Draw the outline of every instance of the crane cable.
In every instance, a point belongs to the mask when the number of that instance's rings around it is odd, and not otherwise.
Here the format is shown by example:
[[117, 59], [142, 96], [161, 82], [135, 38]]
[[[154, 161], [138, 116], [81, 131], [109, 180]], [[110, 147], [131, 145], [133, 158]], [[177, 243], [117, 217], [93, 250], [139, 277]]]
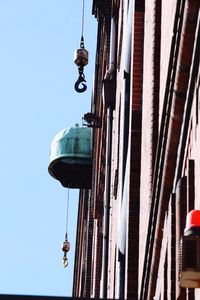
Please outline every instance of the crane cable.
[[88, 52], [85, 48], [84, 43], [84, 25], [85, 7], [85, 0], [83, 0], [82, 11], [81, 30], [81, 36], [80, 45], [80, 49], [77, 50], [75, 54], [75, 59], [74, 61], [75, 63], [78, 67], [78, 71], [79, 75], [78, 79], [75, 83], [74, 87], [77, 92], [80, 93], [85, 92], [87, 89], [87, 87], [85, 83], [86, 82], [84, 72], [84, 68], [88, 63]]
[[68, 187], [67, 200], [67, 204], [66, 221], [66, 228], [65, 239], [63, 243], [62, 244], [62, 250], [64, 253], [63, 257], [62, 262], [63, 267], [66, 268], [68, 266], [68, 262], [67, 253], [70, 249], [70, 244], [68, 240], [68, 222], [69, 206], [69, 189]]
[[82, 10], [82, 14], [81, 27], [81, 35], [80, 48], [84, 48], [84, 25], [85, 11], [85, 0], [83, 0]]
[[66, 218], [66, 235], [67, 237], [68, 227], [68, 221], [69, 207], [69, 189], [68, 187], [67, 200], [67, 205]]

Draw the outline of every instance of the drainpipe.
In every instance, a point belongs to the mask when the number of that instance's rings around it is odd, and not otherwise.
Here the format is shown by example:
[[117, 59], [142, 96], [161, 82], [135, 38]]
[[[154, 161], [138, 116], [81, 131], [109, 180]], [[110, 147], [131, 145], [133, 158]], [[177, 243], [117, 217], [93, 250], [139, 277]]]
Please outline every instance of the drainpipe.
[[112, 17], [111, 22], [111, 34], [110, 49], [109, 64], [109, 68], [106, 73], [104, 79], [107, 80], [112, 79], [115, 73], [115, 67], [116, 49], [116, 23], [114, 17]]
[[132, 33], [134, 24], [133, 23], [133, 2], [134, 2], [133, 0], [129, 0], [128, 7], [127, 23], [126, 27], [125, 40], [125, 52], [124, 69], [125, 73], [130, 74], [131, 59], [131, 55], [132, 37]]
[[130, 77], [131, 55], [132, 38], [133, 22], [133, 0], [131, 0], [127, 3], [128, 9], [126, 29], [124, 56], [124, 100], [123, 98], [124, 106], [124, 111], [122, 116], [123, 122], [123, 147], [122, 154], [123, 154], [121, 170], [122, 174], [122, 185], [121, 196], [122, 194], [121, 207], [120, 221], [119, 230], [119, 241], [118, 239], [119, 256], [118, 261], [119, 259], [119, 288], [118, 292], [117, 297], [121, 299], [124, 298], [125, 292], [125, 258], [126, 246], [127, 224], [127, 208], [128, 204], [129, 192], [128, 188], [129, 184], [129, 178], [128, 174], [130, 173], [130, 147], [129, 143], [130, 109]]
[[109, 241], [109, 228], [110, 206], [110, 180], [111, 158], [111, 143], [112, 139], [111, 135], [112, 131], [112, 111], [109, 107], [107, 110], [107, 137], [106, 141], [107, 145], [106, 154], [106, 163], [105, 184], [104, 203], [104, 207], [103, 228], [103, 243], [102, 264], [102, 272], [101, 285], [102, 283], [101, 289], [101, 293], [100, 297], [104, 299], [108, 298], [107, 297], [108, 281], [108, 263]]
[[185, 4], [182, 31], [180, 41], [176, 75], [172, 99], [172, 103], [170, 113], [170, 117], [168, 130], [164, 139], [166, 142], [166, 147], [164, 150], [164, 158], [163, 173], [160, 192], [158, 208], [158, 212], [156, 216], [154, 216], [156, 225], [155, 230], [155, 234], [153, 240], [154, 241], [151, 261], [148, 293], [147, 300], [153, 299], [155, 294], [156, 284], [155, 278], [157, 277], [160, 253], [161, 249], [161, 242], [163, 234], [162, 230], [163, 226], [164, 215], [167, 209], [170, 195], [173, 186], [173, 182], [176, 164], [176, 160], [179, 141], [184, 109], [186, 93], [188, 85], [190, 68], [193, 50], [194, 39], [199, 7], [199, 0], [187, 0]]
[[[101, 285], [100, 298], [107, 299], [108, 279], [108, 264], [109, 242], [109, 228], [110, 206], [110, 181], [111, 173], [110, 175], [111, 165], [111, 160], [112, 138], [112, 129], [113, 111], [111, 107], [107, 107], [107, 128], [106, 151], [106, 155], [105, 178], [105, 182], [104, 205], [103, 229], [103, 239], [102, 260], [102, 264]], [[109, 64], [109, 68], [105, 75], [104, 79], [111, 80], [115, 75], [115, 62], [116, 54], [115, 56], [116, 48], [116, 24], [113, 16], [111, 22], [111, 34], [110, 51]]]

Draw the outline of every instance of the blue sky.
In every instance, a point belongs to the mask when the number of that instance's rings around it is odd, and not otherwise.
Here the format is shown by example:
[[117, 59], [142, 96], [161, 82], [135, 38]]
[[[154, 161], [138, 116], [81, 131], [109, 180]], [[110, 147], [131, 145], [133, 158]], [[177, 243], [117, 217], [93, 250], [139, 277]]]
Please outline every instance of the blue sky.
[[90, 55], [89, 64], [85, 69], [85, 73], [88, 89], [85, 93], [79, 94], [74, 91], [74, 83], [78, 77], [77, 68], [73, 61], [74, 50], [79, 48], [81, 29], [82, 1], [78, 0], [69, 1], [64, 0], [0, 0], [0, 135], [1, 139], [0, 156], [0, 258], [0, 294], [8, 293], [12, 294], [47, 295], [67, 296], [71, 295], [73, 272], [73, 263], [78, 197], [78, 190], [70, 190], [69, 219], [68, 234], [72, 249], [69, 253], [69, 268], [63, 269], [61, 264], [62, 258], [61, 244], [65, 235], [67, 200], [67, 190], [49, 175], [47, 170], [49, 162], [50, 145], [53, 138], [59, 131], [76, 123], [81, 124], [83, 114], [90, 111], [90, 106], [94, 68], [94, 59], [96, 48], [96, 20], [92, 14], [92, 1], [85, 0], [85, 23], [84, 30], [85, 46]]

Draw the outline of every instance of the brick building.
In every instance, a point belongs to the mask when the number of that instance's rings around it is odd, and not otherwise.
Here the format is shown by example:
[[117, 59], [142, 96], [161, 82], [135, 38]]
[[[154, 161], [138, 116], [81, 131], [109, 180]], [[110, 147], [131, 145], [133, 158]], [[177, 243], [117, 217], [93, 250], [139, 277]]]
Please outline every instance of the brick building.
[[93, 0], [93, 15], [97, 18], [98, 24], [95, 76], [90, 118], [85, 118], [93, 133], [92, 159], [93, 163], [91, 189], [80, 189], [80, 196], [77, 229], [73, 291], [73, 297], [110, 298], [118, 298], [148, 300], [157, 299], [200, 299], [200, 290], [196, 288], [184, 288], [180, 286], [180, 241], [184, 231], [187, 213], [193, 209], [200, 209], [200, 147], [200, 102], [199, 80], [200, 28], [199, 0]]

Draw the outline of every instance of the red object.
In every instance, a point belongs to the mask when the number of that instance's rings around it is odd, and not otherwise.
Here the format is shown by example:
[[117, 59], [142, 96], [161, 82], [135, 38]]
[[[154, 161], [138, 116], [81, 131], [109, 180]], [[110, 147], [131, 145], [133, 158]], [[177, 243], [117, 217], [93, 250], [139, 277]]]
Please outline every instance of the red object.
[[190, 211], [187, 215], [186, 220], [186, 226], [184, 231], [186, 231], [193, 228], [194, 227], [199, 227], [200, 229], [200, 210], [194, 210]]

